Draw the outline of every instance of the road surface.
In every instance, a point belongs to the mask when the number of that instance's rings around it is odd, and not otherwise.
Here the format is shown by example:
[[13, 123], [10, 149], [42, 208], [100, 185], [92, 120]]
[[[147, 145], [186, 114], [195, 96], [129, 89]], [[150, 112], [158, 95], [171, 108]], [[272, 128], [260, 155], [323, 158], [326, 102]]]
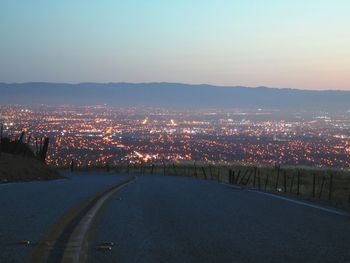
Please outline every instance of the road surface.
[[[156, 176], [140, 176], [112, 194], [92, 222], [92, 228], [87, 236], [89, 243], [88, 256], [89, 262], [251, 262], [350, 262], [350, 217], [348, 213], [292, 199], [237, 188], [216, 182], [184, 177]], [[0, 185], [0, 262], [22, 262], [29, 258], [37, 244], [42, 244], [47, 232], [51, 232], [56, 222], [69, 213], [71, 207], [81, 204], [86, 198], [94, 195], [126, 180], [127, 176], [118, 176], [90, 173], [69, 176], [69, 179], [42, 182], [20, 183]], [[115, 242], [111, 251], [95, 249], [104, 242]], [[65, 246], [61, 237], [54, 247], [64, 252]], [[55, 249], [48, 259], [61, 262], [59, 255]], [[29, 245], [17, 244], [21, 240], [31, 240]], [[65, 228], [64, 236], [70, 237], [69, 228]], [[79, 214], [79, 218], [87, 218]]]
[[[251, 191], [239, 189], [215, 182], [183, 177], [140, 176], [136, 181], [117, 192], [106, 206], [95, 224], [95, 234], [89, 254], [90, 262], [201, 262], [318, 262], [350, 262], [350, 217], [298, 203]], [[115, 242], [111, 252], [95, 249], [101, 242]]]
[[[0, 262], [25, 262], [25, 260], [30, 254], [39, 241], [43, 239], [45, 235], [56, 221], [57, 221], [72, 207], [80, 203], [86, 198], [115, 184], [124, 180], [128, 176], [120, 176], [104, 173], [82, 173], [84, 172], [72, 173], [64, 173], [67, 179], [47, 181], [39, 181], [20, 183], [0, 184]], [[22, 240], [26, 240], [30, 241], [30, 245], [18, 244]]]

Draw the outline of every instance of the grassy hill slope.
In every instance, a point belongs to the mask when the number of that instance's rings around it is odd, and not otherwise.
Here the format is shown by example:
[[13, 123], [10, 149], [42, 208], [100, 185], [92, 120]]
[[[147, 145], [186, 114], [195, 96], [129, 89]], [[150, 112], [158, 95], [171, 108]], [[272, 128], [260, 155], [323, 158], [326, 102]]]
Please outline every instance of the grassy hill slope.
[[52, 168], [33, 158], [19, 156], [10, 154], [2, 153], [0, 159], [0, 182], [28, 181], [39, 180], [49, 180], [53, 179], [64, 178], [56, 170]]

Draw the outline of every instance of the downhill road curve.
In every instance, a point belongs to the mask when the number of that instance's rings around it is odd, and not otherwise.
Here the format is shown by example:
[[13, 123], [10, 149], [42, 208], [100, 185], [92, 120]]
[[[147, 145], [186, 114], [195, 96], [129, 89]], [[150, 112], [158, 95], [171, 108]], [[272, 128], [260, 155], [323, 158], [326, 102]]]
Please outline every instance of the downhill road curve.
[[[68, 178], [58, 180], [0, 184], [0, 263], [15, 262], [26, 262], [37, 245], [42, 240], [57, 221], [74, 207], [95, 194], [125, 180], [128, 176], [117, 176], [107, 173], [87, 173], [81, 172], [77, 173], [61, 172]], [[19, 243], [20, 240], [29, 240], [30, 244], [27, 246]]]
[[[236, 188], [215, 182], [183, 177], [140, 176], [137, 180], [113, 195], [94, 224], [94, 235], [89, 252], [89, 261], [95, 262], [256, 262], [350, 262], [350, 218], [348, 214], [331, 210], [326, 210], [273, 196]], [[115, 243], [111, 251], [102, 251], [95, 249], [100, 243], [110, 241]]]

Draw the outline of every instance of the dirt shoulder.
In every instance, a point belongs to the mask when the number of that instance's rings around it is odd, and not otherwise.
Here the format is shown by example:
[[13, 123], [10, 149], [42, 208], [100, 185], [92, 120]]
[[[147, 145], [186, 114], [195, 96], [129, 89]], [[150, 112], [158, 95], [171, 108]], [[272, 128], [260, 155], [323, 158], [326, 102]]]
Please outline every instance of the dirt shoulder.
[[0, 183], [23, 181], [46, 180], [58, 179], [63, 177], [56, 169], [52, 168], [33, 158], [3, 153], [2, 153], [0, 157]]

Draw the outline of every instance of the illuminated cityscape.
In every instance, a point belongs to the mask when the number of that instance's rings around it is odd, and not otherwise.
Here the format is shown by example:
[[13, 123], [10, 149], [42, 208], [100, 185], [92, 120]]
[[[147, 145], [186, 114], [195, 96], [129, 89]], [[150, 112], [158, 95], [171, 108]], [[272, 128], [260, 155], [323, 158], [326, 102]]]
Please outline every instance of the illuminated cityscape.
[[0, 121], [4, 126], [4, 134], [12, 139], [16, 138], [22, 131], [26, 131], [26, 139], [34, 150], [42, 137], [50, 137], [49, 153], [47, 159], [48, 163], [60, 166], [69, 164], [72, 159], [80, 166], [149, 162], [157, 163], [179, 161], [202, 161], [220, 163], [235, 163], [270, 165], [275, 164], [346, 168], [350, 168], [350, 112], [336, 113], [285, 113], [274, 110], [257, 109], [253, 110], [232, 109], [228, 110], [209, 109], [200, 111], [196, 110], [191, 111], [159, 108], [121, 108], [104, 105], [88, 106], [45, 106], [1, 105]]

